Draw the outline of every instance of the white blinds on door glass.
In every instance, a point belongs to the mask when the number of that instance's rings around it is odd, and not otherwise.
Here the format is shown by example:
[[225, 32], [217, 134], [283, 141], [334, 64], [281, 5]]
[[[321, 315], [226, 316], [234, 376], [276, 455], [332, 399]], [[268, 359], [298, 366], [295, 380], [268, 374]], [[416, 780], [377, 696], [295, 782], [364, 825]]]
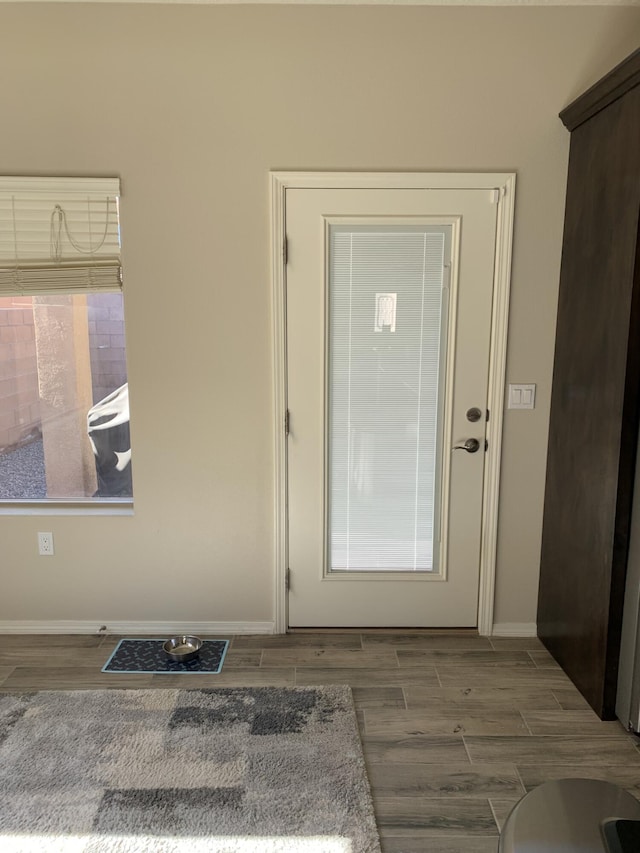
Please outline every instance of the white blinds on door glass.
[[121, 289], [120, 235], [118, 213], [119, 179], [39, 178], [1, 177], [0, 182], [0, 295], [52, 293], [58, 291], [66, 293]]
[[448, 227], [400, 226], [385, 227], [332, 226], [330, 231], [329, 334], [328, 404], [329, 408], [329, 493], [328, 534], [331, 571], [436, 571], [437, 551], [434, 542], [439, 526], [440, 418], [444, 356], [446, 349], [446, 293], [443, 289], [445, 254], [450, 242]]

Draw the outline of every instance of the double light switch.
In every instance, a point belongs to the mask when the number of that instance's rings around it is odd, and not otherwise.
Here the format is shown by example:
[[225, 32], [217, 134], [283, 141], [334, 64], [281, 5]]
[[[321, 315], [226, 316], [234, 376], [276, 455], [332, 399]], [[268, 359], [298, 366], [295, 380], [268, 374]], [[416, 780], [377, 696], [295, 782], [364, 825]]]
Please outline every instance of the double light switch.
[[508, 405], [508, 409], [533, 409], [535, 405], [536, 384], [509, 384]]

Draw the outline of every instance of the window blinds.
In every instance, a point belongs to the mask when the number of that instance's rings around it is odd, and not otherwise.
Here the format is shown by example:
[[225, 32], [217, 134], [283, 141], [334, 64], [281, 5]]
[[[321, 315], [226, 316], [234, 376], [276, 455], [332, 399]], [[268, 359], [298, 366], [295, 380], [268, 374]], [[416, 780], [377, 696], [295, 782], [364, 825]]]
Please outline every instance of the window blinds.
[[118, 200], [120, 191], [118, 179], [0, 177], [0, 296], [120, 290], [122, 286]]
[[332, 226], [330, 231], [329, 304], [329, 550], [331, 571], [436, 571], [439, 509], [442, 376], [446, 349], [447, 297], [443, 288], [447, 227], [384, 227]]

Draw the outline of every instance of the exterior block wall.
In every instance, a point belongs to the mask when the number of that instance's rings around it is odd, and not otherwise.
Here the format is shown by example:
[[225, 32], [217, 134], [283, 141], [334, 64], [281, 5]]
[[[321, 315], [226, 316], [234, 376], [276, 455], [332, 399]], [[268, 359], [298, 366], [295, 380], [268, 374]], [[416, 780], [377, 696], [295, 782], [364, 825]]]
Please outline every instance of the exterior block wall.
[[0, 452], [9, 447], [19, 446], [40, 434], [40, 410], [34, 320], [29, 297], [0, 297]]
[[123, 305], [121, 293], [101, 293], [87, 296], [89, 342], [94, 404], [122, 385], [127, 381]]

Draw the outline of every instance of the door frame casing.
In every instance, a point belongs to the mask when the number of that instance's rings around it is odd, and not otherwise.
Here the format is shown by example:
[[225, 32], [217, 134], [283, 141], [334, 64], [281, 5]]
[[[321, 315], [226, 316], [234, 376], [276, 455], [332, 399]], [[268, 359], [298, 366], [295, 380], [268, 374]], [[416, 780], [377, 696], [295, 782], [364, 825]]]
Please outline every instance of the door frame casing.
[[491, 635], [493, 627], [500, 473], [512, 249], [515, 196], [515, 173], [477, 173], [309, 172], [291, 172], [275, 171], [270, 173], [271, 209], [271, 255], [274, 401], [273, 415], [274, 431], [274, 563], [275, 567], [274, 618], [276, 633], [285, 633], [288, 627], [287, 478], [287, 456], [285, 422], [287, 407], [286, 298], [286, 264], [285, 253], [287, 189], [419, 189], [486, 190], [494, 193], [498, 206], [497, 217], [487, 405], [490, 415], [487, 425], [488, 449], [486, 453], [483, 489], [477, 632], [485, 637]]

